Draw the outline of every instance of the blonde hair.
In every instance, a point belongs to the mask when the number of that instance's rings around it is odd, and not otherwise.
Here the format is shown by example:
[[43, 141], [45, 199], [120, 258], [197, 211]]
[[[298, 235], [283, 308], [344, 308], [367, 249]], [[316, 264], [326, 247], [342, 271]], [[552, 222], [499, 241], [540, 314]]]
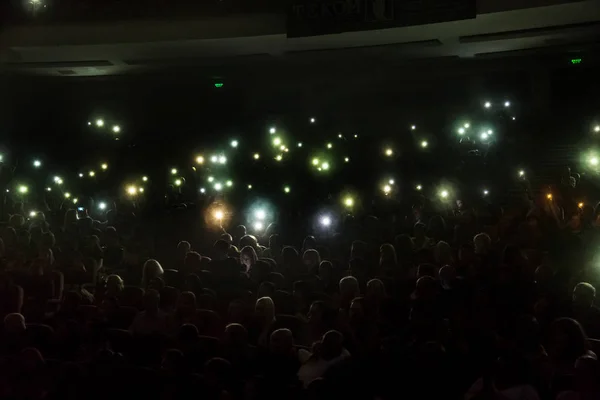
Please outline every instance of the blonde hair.
[[144, 264], [143, 268], [142, 277], [142, 287], [145, 288], [152, 279], [163, 276], [164, 271], [161, 265], [157, 260], [153, 259], [148, 259]]

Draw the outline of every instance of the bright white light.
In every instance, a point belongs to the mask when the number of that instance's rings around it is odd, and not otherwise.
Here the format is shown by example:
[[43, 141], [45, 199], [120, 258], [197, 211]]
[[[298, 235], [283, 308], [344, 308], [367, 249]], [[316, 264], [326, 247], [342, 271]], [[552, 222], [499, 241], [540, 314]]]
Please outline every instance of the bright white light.
[[204, 157], [202, 156], [197, 156], [196, 159], [196, 163], [199, 164], [203, 164], [204, 162]]
[[313, 158], [312, 163], [314, 166], [318, 165], [320, 161], [319, 160], [318, 158]]
[[250, 184], [248, 184], [247, 187], [248, 190], [250, 190], [254, 187]]
[[78, 198], [73, 198], [73, 204], [77, 204], [78, 202]]
[[349, 157], [345, 157], [344, 160], [347, 164], [350, 160]]
[[226, 185], [227, 187], [231, 187], [233, 184], [234, 183], [230, 180], [228, 180], [227, 182], [226, 180]]
[[261, 209], [255, 211], [255, 217], [259, 220], [264, 220], [266, 218], [266, 214], [265, 210]]
[[37, 212], [35, 211], [31, 211], [29, 214], [30, 217], [33, 218], [37, 215]]
[[486, 196], [490, 193], [489, 192], [488, 190], [483, 190], [483, 195]]
[[391, 148], [387, 148], [385, 151], [385, 155], [389, 157], [393, 155], [393, 150]]
[[386, 185], [383, 187], [383, 191], [386, 195], [390, 193], [391, 191], [392, 190], [390, 185]]
[[463, 128], [459, 128], [458, 130], [458, 134], [461, 135], [463, 135], [465, 133], [465, 129]]
[[101, 210], [105, 210], [107, 206], [105, 202], [101, 202], [98, 204], [98, 208]]
[[327, 148], [330, 149], [333, 147], [332, 143], [327, 143]]
[[355, 133], [354, 138], [358, 138], [358, 135], [356, 134]]
[[238, 142], [237, 140], [233, 140], [234, 141], [231, 141], [230, 145], [232, 146], [230, 147], [237, 148], [238, 146]]
[[177, 174], [178, 170], [176, 168], [172, 168], [171, 171], [170, 171], [172, 175], [173, 175]]
[[72, 195], [68, 192], [65, 192], [64, 195], [65, 198], [69, 199], [71, 196]]
[[510, 105], [511, 105], [509, 101], [506, 101], [504, 104], [505, 107], [510, 107]]
[[447, 198], [449, 196], [449, 192], [447, 190], [443, 190], [440, 192], [440, 196], [443, 198]]
[[488, 135], [492, 135], [493, 133], [493, 132], [490, 128], [487, 132]]
[[481, 137], [482, 140], [486, 140], [488, 139], [488, 135], [485, 131], [484, 133], [482, 133], [480, 137]]
[[422, 141], [421, 143], [421, 147], [423, 148], [427, 148], [428, 146], [428, 142], [426, 141]]
[[144, 189], [145, 188], [142, 187], [138, 188], [138, 191], [141, 193], [145, 192], [144, 191]]
[[313, 123], [317, 122], [316, 121], [315, 118], [310, 118], [310, 122]]
[[516, 117], [513, 116], [512, 119], [513, 121], [516, 120]]
[[214, 181], [214, 177], [212, 176], [210, 176], [207, 178], [208, 182], [212, 183]]
[[218, 157], [216, 155], [212, 155], [214, 156], [211, 156], [211, 162], [216, 163], [218, 161]]
[[91, 170], [93, 171], [89, 171], [88, 175], [91, 177], [94, 177], [95, 175], [95, 171]]
[[284, 192], [286, 193], [290, 193], [291, 190], [289, 186], [285, 186], [284, 188]]
[[599, 160], [598, 158], [594, 156], [595, 157], [590, 158], [590, 164], [594, 166], [597, 166], [599, 164]]
[[105, 163], [101, 164], [102, 171], [103, 170], [107, 170], [108, 166], [108, 164]]
[[275, 134], [276, 133], [276, 129], [275, 127], [271, 127], [269, 130], [270, 135], [271, 134]]
[[34, 160], [33, 162], [33, 166], [37, 168], [41, 167], [42, 164], [40, 160]]
[[55, 183], [58, 183], [61, 179], [61, 178], [57, 176], [56, 175], [53, 179]]
[[217, 182], [216, 184], [215, 182], [214, 188], [215, 190], [220, 191], [222, 190], [222, 184]]
[[417, 185], [416, 188], [417, 191], [421, 191], [422, 189], [422, 185]]
[[87, 125], [88, 123], [88, 126], [91, 126], [92, 123], [88, 121]]
[[329, 170], [329, 166], [330, 167], [328, 163], [326, 162], [325, 162], [321, 164], [321, 168], [324, 170]]
[[520, 170], [519, 173], [519, 177], [523, 177], [525, 175], [525, 171], [524, 170]]
[[279, 146], [283, 143], [282, 142], [281, 138], [277, 137], [276, 136], [273, 140], [273, 145], [275, 146]]
[[416, 128], [415, 124], [414, 126], [413, 124], [411, 127], [411, 130], [415, 130]]
[[205, 193], [206, 189], [205, 191], [205, 188], [200, 188], [200, 193]]
[[146, 182], [148, 181], [148, 177], [147, 176], [143, 176], [142, 179], [145, 183]]
[[325, 216], [321, 218], [321, 221], [320, 221], [323, 226], [327, 227], [331, 225], [331, 218], [327, 216]]
[[301, 143], [300, 141], [297, 145], [297, 147], [301, 148], [303, 145], [302, 141]]
[[132, 196], [137, 194], [137, 187], [133, 185], [131, 185], [127, 187], [127, 193]]
[[395, 180], [393, 179], [391, 179], [387, 182], [391, 185], [394, 185], [395, 184]]
[[218, 210], [216, 211], [215, 211], [214, 215], [217, 220], [221, 220], [224, 218], [224, 214], [223, 211], [219, 210]]
[[51, 192], [52, 190], [49, 186], [48, 188], [47, 186], [46, 191]]
[[485, 108], [489, 108], [491, 107], [491, 103], [489, 102], [485, 102], [484, 106]]
[[120, 126], [116, 125], [112, 127], [112, 129], [114, 133], [119, 133], [121, 130]]
[[223, 155], [221, 155], [220, 157], [219, 155], [218, 162], [221, 164], [225, 164], [227, 162], [227, 158]]
[[84, 175], [83, 173], [79, 173], [78, 175], [81, 179], [82, 177], [83, 179]]
[[174, 183], [177, 186], [181, 186], [182, 184], [182, 180], [180, 179], [176, 179]]
[[260, 155], [259, 153], [255, 153], [253, 156], [254, 159], [256, 160], [260, 159]]
[[347, 207], [352, 207], [354, 204], [354, 199], [351, 197], [346, 197], [344, 200], [344, 205]]
[[99, 127], [103, 127], [104, 125], [104, 120], [100, 119], [96, 120], [96, 126]]
[[281, 151], [285, 151], [286, 148], [285, 145], [281, 145], [280, 148]]
[[280, 154], [276, 156], [275, 159], [275, 160], [279, 162], [280, 161], [282, 160], [282, 155]]
[[338, 133], [338, 138], [342, 139], [343, 137], [344, 136], [340, 133], [339, 135]]
[[258, 221], [257, 221], [253, 223], [253, 229], [256, 231], [262, 231], [264, 227], [264, 224], [262, 222]]
[[470, 123], [465, 123], [464, 126], [465, 130], [466, 129], [470, 128]]
[[22, 185], [18, 187], [18, 192], [22, 194], [24, 194], [28, 193], [28, 187], [24, 185]]
[[600, 132], [600, 125], [596, 125], [594, 128], [594, 132]]

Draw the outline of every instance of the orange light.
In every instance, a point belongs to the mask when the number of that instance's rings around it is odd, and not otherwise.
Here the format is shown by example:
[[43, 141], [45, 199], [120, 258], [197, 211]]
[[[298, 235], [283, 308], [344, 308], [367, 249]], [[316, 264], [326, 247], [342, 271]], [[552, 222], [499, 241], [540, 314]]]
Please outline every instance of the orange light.
[[548, 193], [546, 197], [547, 197], [548, 200], [552, 200], [553, 198], [552, 194], [550, 193]]
[[585, 203], [582, 202], [578, 203], [578, 207], [581, 209], [583, 209], [584, 205], [584, 204]]

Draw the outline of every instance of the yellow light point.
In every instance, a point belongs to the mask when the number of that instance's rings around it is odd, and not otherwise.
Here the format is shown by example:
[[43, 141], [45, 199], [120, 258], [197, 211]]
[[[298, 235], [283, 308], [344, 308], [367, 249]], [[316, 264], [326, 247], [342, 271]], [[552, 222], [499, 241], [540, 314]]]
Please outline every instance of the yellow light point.
[[286, 147], [284, 146], [286, 145], [281, 145], [280, 148], [281, 151], [284, 151]]
[[390, 185], [384, 185], [382, 191], [383, 189], [384, 194], [388, 195], [391, 191], [392, 189]]
[[180, 179], [176, 179], [174, 183], [175, 183], [176, 186], [181, 186], [182, 184], [182, 180]]
[[327, 148], [330, 149], [333, 147], [332, 143], [327, 143]]
[[282, 150], [287, 153], [288, 151], [289, 153], [289, 149], [287, 147]]
[[389, 157], [393, 155], [393, 150], [391, 148], [387, 148], [385, 151], [385, 155]]
[[207, 180], [208, 180], [208, 182], [212, 183], [214, 181], [214, 177], [210, 176], [209, 176]]
[[326, 162], [325, 162], [321, 164], [321, 168], [324, 170], [329, 170], [329, 166], [330, 167], [328, 163]]
[[102, 170], [107, 170], [108, 168], [108, 164], [104, 163], [101, 165]]
[[178, 170], [176, 168], [172, 168], [171, 170], [171, 174], [174, 175], [178, 173]]
[[347, 164], [350, 160], [349, 157], [345, 157], [344, 160]]
[[525, 173], [525, 171], [521, 170], [519, 172], [519, 177], [524, 177]]
[[282, 142], [281, 138], [277, 137], [276, 136], [273, 140], [273, 145], [275, 146], [279, 146], [283, 143]]
[[126, 190], [128, 194], [132, 196], [137, 194], [137, 187], [133, 185], [129, 185]]
[[73, 204], [77, 204], [78, 202], [78, 198], [73, 198]]
[[148, 177], [147, 176], [143, 176], [142, 179], [145, 183], [146, 182], [148, 181]]
[[422, 185], [417, 185], [416, 188], [417, 191], [421, 191], [422, 189]]
[[230, 180], [228, 180], [227, 182], [226, 180], [226, 185], [227, 187], [231, 187], [233, 184], [234, 183]]
[[96, 126], [99, 127], [103, 127], [104, 125], [104, 121], [102, 119], [98, 119], [97, 121], [96, 119]]
[[196, 161], [197, 165], [198, 163], [199, 165], [204, 164], [204, 157], [202, 156], [197, 156], [195, 161]]
[[313, 158], [312, 163], [315, 166], [317, 166], [319, 163], [320, 162], [318, 158]]
[[250, 191], [253, 187], [251, 184], [248, 184], [247, 187]]
[[221, 210], [215, 210], [214, 215], [215, 219], [218, 219], [216, 220], [221, 221], [224, 217], [224, 212]]
[[579, 202], [578, 205], [579, 208], [582, 209], [584, 208], [584, 204], [583, 202]]
[[351, 197], [346, 197], [344, 200], [344, 205], [347, 207], [352, 207], [354, 204], [354, 199]]
[[93, 171], [89, 171], [88, 175], [91, 177], [94, 177], [95, 175], [95, 171], [91, 170]]
[[422, 141], [421, 143], [421, 147], [423, 148], [427, 148], [428, 146], [428, 142], [426, 141]]
[[284, 188], [284, 192], [287, 194], [288, 193], [290, 193], [291, 189], [289, 186], [285, 186]]
[[338, 138], [341, 138], [339, 139], [343, 138], [343, 136], [340, 132], [340, 134], [338, 134]]
[[255, 160], [259, 160], [260, 159], [260, 155], [259, 153], [255, 153], [253, 156], [253, 157]]
[[440, 192], [440, 196], [445, 199], [446, 198], [449, 196], [449, 192], [447, 190], [443, 190]]
[[18, 187], [18, 191], [20, 194], [24, 194], [28, 193], [28, 187], [24, 185], [22, 185]]
[[553, 195], [550, 193], [549, 192], [546, 196], [546, 197], [548, 200], [552, 200], [553, 199]]
[[596, 133], [600, 132], [600, 125], [596, 125], [594, 128], [594, 132], [596, 132]]
[[72, 196], [71, 195], [69, 192], [65, 192], [67, 193], [64, 193], [64, 197], [68, 199]]
[[35, 211], [31, 211], [29, 214], [30, 217], [33, 218], [37, 215], [37, 212]]
[[599, 164], [599, 160], [597, 156], [596, 158], [595, 156], [590, 159], [590, 164], [594, 166], [597, 166]]
[[144, 188], [142, 187], [141, 187], [137, 190], [141, 193], [145, 192], [144, 191]]
[[464, 126], [465, 129], [469, 129], [470, 127], [470, 123], [465, 123]]
[[63, 184], [63, 180], [62, 179], [58, 179], [57, 183], [56, 181], [57, 185], [62, 185]]
[[119, 133], [121, 130], [120, 126], [116, 125], [112, 127], [112, 129], [114, 133]]
[[275, 160], [279, 162], [280, 161], [282, 160], [282, 155], [280, 154], [276, 156], [275, 159]]
[[303, 145], [303, 143], [302, 142], [298, 142], [297, 147], [301, 148]]

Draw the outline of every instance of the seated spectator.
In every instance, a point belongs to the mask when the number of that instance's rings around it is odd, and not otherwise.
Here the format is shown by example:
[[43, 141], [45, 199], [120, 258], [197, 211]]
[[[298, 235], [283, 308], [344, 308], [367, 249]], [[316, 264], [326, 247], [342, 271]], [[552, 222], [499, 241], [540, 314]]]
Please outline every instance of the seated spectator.
[[270, 258], [272, 259], [279, 260], [282, 252], [282, 247], [280, 242], [280, 238], [278, 234], [274, 234], [269, 237], [269, 247], [263, 252], [262, 256], [266, 258]]
[[258, 259], [256, 252], [253, 247], [247, 246], [241, 249], [240, 256], [240, 262], [242, 266], [244, 272], [249, 272], [256, 263]]
[[343, 347], [344, 336], [339, 332], [334, 330], [330, 330], [323, 335], [321, 340], [315, 343], [312, 349], [312, 353], [308, 359], [303, 363], [298, 372], [298, 376], [301, 381], [306, 388], [314, 380], [324, 376], [328, 369], [341, 361], [350, 357], [350, 353]]
[[304, 252], [302, 257], [305, 267], [309, 274], [317, 275], [318, 271], [319, 264], [321, 263], [321, 259], [319, 254], [317, 250], [309, 249]]
[[254, 313], [254, 323], [249, 329], [250, 344], [251, 343], [264, 347], [268, 346], [269, 339], [276, 321], [275, 314], [275, 306], [273, 300], [268, 297], [262, 297], [256, 301]]
[[153, 259], [148, 259], [144, 264], [142, 274], [142, 280], [141, 284], [142, 288], [147, 288], [150, 281], [163, 275], [164, 271], [161, 265], [158, 261]]
[[590, 284], [585, 282], [581, 282], [576, 285], [573, 291], [572, 302], [572, 317], [581, 324], [588, 337], [600, 339], [600, 310], [594, 304], [596, 293], [595, 287]]
[[160, 302], [160, 294], [155, 290], [149, 289], [144, 293], [143, 304], [144, 311], [142, 311], [136, 316], [129, 329], [133, 334], [140, 335], [148, 335], [154, 333], [166, 333], [167, 329], [167, 314], [160, 310], [159, 306]]

